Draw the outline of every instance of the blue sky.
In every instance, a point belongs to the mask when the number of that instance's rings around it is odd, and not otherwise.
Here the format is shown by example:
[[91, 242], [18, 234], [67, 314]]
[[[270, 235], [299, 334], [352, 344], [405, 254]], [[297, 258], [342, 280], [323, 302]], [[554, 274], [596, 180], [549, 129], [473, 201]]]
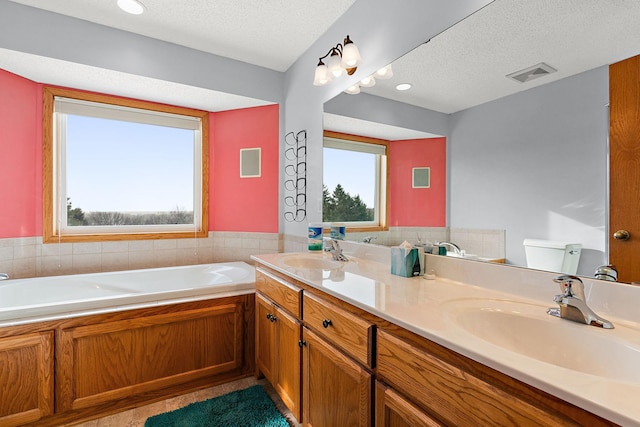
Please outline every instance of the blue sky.
[[97, 211], [171, 211], [177, 207], [191, 211], [193, 204], [193, 162], [194, 148], [193, 131], [89, 117], [67, 115], [67, 196], [71, 198], [72, 205], [86, 212]]
[[369, 208], [374, 208], [374, 203], [375, 185], [374, 181], [375, 173], [375, 154], [355, 152], [345, 150], [329, 148], [323, 148], [323, 184], [328, 187], [329, 192], [332, 193], [337, 184], [341, 184], [345, 190], [353, 197], [359, 195]]

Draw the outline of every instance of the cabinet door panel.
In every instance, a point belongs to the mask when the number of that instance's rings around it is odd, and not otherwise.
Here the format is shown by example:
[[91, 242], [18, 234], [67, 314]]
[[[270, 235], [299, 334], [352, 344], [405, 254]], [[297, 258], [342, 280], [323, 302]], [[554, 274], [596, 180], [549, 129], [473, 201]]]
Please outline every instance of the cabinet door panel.
[[303, 339], [305, 343], [303, 354], [303, 370], [304, 374], [303, 383], [303, 404], [304, 408], [303, 419], [306, 426], [325, 427], [340, 427], [353, 426], [366, 427], [370, 426], [371, 415], [372, 375], [360, 365], [336, 349], [306, 328], [303, 328]]
[[443, 427], [445, 426], [429, 416], [419, 408], [407, 401], [392, 389], [385, 386], [381, 382], [376, 382], [376, 423], [376, 427]]
[[53, 332], [43, 332], [0, 339], [0, 426], [14, 426], [33, 422], [53, 412], [54, 393], [53, 372]]
[[276, 365], [276, 346], [275, 323], [270, 319], [276, 314], [274, 305], [257, 292], [256, 297], [256, 364], [258, 369], [267, 379], [271, 384], [275, 384], [276, 380], [275, 371]]
[[56, 409], [60, 411], [85, 408], [213, 375], [241, 369], [243, 360], [243, 310], [241, 302], [166, 314], [109, 322], [59, 330], [56, 349], [57, 389]]
[[276, 309], [277, 337], [277, 381], [274, 385], [278, 393], [287, 407], [299, 421], [301, 418], [301, 349], [299, 343], [301, 336], [301, 325], [299, 321], [285, 313], [283, 310]]

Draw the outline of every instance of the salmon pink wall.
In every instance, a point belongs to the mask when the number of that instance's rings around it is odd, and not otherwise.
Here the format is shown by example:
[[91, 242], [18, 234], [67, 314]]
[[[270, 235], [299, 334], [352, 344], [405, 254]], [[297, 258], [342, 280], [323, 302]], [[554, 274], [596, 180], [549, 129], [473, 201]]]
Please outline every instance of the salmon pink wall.
[[[278, 105], [266, 106], [220, 112], [210, 114], [210, 130], [214, 142], [210, 149], [210, 161], [209, 228], [213, 231], [221, 231], [278, 232], [278, 191], [279, 109]], [[253, 178], [240, 178], [240, 148], [261, 148], [261, 177]]]
[[[392, 141], [390, 145], [389, 166], [389, 216], [390, 226], [409, 226], [442, 227], [446, 226], [446, 137], [438, 138]], [[412, 171], [413, 167], [430, 167], [430, 188], [412, 188]]]
[[[279, 105], [210, 113], [210, 194], [209, 229], [218, 231], [278, 232], [278, 157]], [[34, 237], [42, 235], [42, 85], [0, 69], [0, 238]], [[239, 149], [262, 147], [262, 176], [258, 178], [239, 178]]]
[[41, 139], [41, 85], [0, 69], [0, 238], [29, 237], [42, 235], [42, 228]]

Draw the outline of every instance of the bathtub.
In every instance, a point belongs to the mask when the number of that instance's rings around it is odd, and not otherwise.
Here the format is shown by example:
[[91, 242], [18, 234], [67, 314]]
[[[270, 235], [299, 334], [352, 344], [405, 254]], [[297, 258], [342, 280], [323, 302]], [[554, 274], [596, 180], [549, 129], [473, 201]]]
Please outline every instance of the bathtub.
[[93, 314], [183, 302], [253, 293], [255, 289], [255, 268], [243, 262], [222, 263], [99, 273], [18, 279], [0, 280], [0, 327]]

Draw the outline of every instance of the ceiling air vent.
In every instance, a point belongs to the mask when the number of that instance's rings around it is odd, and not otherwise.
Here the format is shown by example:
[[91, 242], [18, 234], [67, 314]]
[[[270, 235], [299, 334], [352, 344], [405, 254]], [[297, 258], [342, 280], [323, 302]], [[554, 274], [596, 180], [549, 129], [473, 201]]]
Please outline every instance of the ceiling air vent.
[[541, 63], [510, 74], [509, 73], [506, 77], [517, 81], [521, 83], [525, 83], [538, 78], [557, 71], [557, 70], [545, 63]]

